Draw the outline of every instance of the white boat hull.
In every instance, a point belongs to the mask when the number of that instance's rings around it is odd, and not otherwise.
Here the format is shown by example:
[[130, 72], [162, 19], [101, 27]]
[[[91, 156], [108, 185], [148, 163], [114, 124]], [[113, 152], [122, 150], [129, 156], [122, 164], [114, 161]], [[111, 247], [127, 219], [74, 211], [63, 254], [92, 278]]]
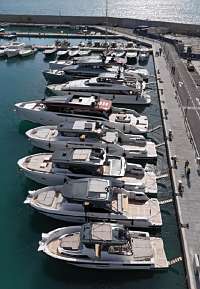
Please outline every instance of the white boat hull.
[[93, 216], [96, 214], [90, 214], [83, 216], [83, 214], [79, 214], [79, 212], [66, 212], [65, 214], [61, 212], [54, 212], [52, 209], [51, 212], [47, 212], [44, 210], [36, 208], [38, 212], [47, 216], [51, 218], [71, 223], [79, 224], [83, 224], [88, 221], [93, 222], [112, 222], [124, 225], [127, 227], [132, 228], [154, 228], [159, 227], [163, 224], [162, 223], [156, 224], [151, 224], [148, 220], [133, 219], [128, 219], [124, 217], [125, 218], [119, 216], [121, 215], [107, 214], [100, 214], [105, 216]]
[[128, 104], [135, 105], [147, 105], [151, 104], [151, 98], [150, 96], [146, 94], [143, 96], [132, 94], [117, 94], [109, 93], [111, 94], [105, 93], [96, 93], [98, 92], [91, 93], [72, 90], [68, 91], [61, 91], [53, 90], [52, 93], [56, 95], [63, 95], [65, 96], [74, 94], [75, 95], [85, 96], [92, 95], [96, 95], [105, 99], [111, 100], [113, 104], [117, 104], [128, 105]]
[[[93, 177], [97, 177], [98, 176], [94, 176], [85, 174], [76, 174], [69, 172], [64, 171], [66, 172], [61, 173], [55, 172], [57, 173], [46, 173], [37, 171], [29, 170], [24, 168], [20, 165], [19, 160], [18, 164], [20, 168], [23, 172], [26, 177], [31, 179], [36, 182], [47, 186], [51, 186], [60, 185], [64, 184], [69, 177], [78, 179], [81, 178]], [[153, 174], [147, 173], [150, 177], [149, 182], [151, 183], [145, 186], [140, 188], [139, 185], [141, 181], [141, 180], [138, 181], [134, 176], [132, 177], [120, 177], [102, 176], [102, 178], [107, 179], [111, 179], [119, 183], [123, 182], [123, 185], [125, 189], [130, 190], [135, 190], [144, 192], [147, 194], [156, 195], [157, 193], [157, 187], [155, 175]]]
[[19, 55], [19, 50], [18, 49], [14, 50], [16, 49], [9, 50], [11, 49], [5, 49], [5, 55], [9, 58], [15, 57]]
[[[80, 255], [74, 251], [68, 250], [68, 253], [62, 254], [57, 254], [57, 251], [51, 249], [51, 246], [54, 242], [55, 250], [59, 245], [55, 243], [62, 235], [67, 234], [72, 234], [78, 230], [80, 231], [79, 227], [71, 226], [68, 230], [65, 228], [60, 228], [46, 234], [42, 234], [42, 239], [39, 243], [38, 251], [42, 251], [48, 255], [56, 259], [62, 260], [72, 265], [87, 268], [95, 269], [118, 270], [159, 270], [168, 268], [169, 264], [166, 257], [163, 245], [163, 241], [159, 238], [151, 237], [151, 244], [154, 258], [152, 258], [149, 260], [132, 260], [127, 256], [121, 256], [121, 261], [119, 256], [111, 256], [98, 259], [99, 258], [92, 258], [84, 257], [84, 255]], [[118, 260], [114, 259], [117, 258]]]
[[44, 125], [57, 125], [64, 121], [70, 122], [76, 120], [80, 120], [80, 118], [90, 120], [99, 120], [107, 124], [111, 127], [122, 131], [125, 133], [134, 134], [142, 134], [147, 133], [148, 129], [148, 127], [141, 129], [136, 126], [132, 125], [128, 123], [114, 122], [107, 120], [103, 120], [103, 118], [89, 116], [70, 114], [63, 113], [59, 113], [41, 110], [42, 111], [21, 107], [19, 103], [18, 105], [14, 106], [16, 107], [16, 111], [20, 118], [34, 123], [38, 123]]
[[121, 270], [119, 271], [126, 270], [151, 270], [155, 269], [153, 265], [145, 265], [127, 264], [115, 264], [107, 262], [98, 263], [94, 263], [72, 262], [67, 262], [71, 265], [77, 266], [79, 267], [91, 269], [112, 270]]
[[[129, 152], [129, 150], [125, 148], [126, 146], [121, 145], [121, 151], [119, 151], [119, 147], [118, 149], [117, 147], [115, 151], [115, 145], [112, 145], [113, 149], [109, 151], [116, 156], [116, 152], [120, 153], [117, 155], [124, 155], [125, 152], [125, 158], [128, 160], [137, 160], [146, 161], [151, 160], [152, 162], [156, 162], [157, 158], [156, 149], [153, 155], [152, 153], [143, 154], [138, 152], [134, 152], [132, 148]], [[40, 148], [44, 150], [49, 151], [61, 150], [66, 149], [66, 148], [70, 142], [70, 141], [65, 141], [59, 140], [53, 141], [55, 140], [48, 140], [36, 138], [29, 138], [30, 141], [33, 146]], [[71, 141], [74, 145], [75, 143], [78, 145], [83, 145], [87, 144], [87, 142], [81, 143], [83, 142], [73, 142], [73, 138]], [[100, 145], [103, 147], [104, 145], [103, 143], [99, 142], [96, 143]]]

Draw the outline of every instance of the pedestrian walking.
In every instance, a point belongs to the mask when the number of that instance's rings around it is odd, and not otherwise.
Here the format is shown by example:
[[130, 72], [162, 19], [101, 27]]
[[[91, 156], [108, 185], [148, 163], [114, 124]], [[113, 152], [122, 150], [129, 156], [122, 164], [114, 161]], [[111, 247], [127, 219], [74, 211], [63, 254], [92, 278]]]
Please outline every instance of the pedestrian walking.
[[187, 169], [189, 165], [189, 161], [187, 160], [186, 159], [184, 167], [186, 171], [186, 169]]
[[190, 177], [190, 171], [191, 173], [189, 165], [186, 170], [186, 175], [188, 180]]

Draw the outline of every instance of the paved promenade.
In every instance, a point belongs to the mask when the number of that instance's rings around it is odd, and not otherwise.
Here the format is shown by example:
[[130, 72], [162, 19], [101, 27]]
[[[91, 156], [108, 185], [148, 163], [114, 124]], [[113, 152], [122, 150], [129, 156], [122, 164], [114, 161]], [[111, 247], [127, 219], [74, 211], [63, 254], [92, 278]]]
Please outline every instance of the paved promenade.
[[[160, 89], [160, 97], [166, 136], [171, 128], [173, 136], [172, 141], [167, 140], [169, 154], [169, 158], [176, 155], [177, 159], [177, 168], [173, 168], [173, 161], [170, 158], [172, 176], [173, 178], [175, 195], [179, 222], [182, 239], [188, 277], [188, 282], [191, 288], [196, 288], [196, 282], [193, 268], [194, 254], [200, 252], [200, 244], [199, 240], [200, 234], [200, 178], [197, 172], [197, 168], [195, 158], [196, 154], [190, 141], [190, 137], [186, 128], [183, 114], [180, 103], [179, 97], [176, 93], [171, 81], [171, 76], [166, 62], [164, 57], [155, 57], [155, 68], [160, 71], [160, 77], [161, 81], [158, 81], [158, 88]], [[185, 174], [184, 164], [186, 160], [189, 160], [191, 171], [190, 179], [188, 181]], [[180, 179], [182, 181], [184, 188], [182, 196], [178, 193], [177, 185]], [[167, 119], [165, 116], [164, 109], [168, 110]], [[162, 88], [163, 90], [163, 94], [161, 94]]]
[[[197, 88], [191, 86], [191, 80], [182, 66], [180, 59], [178, 62], [180, 72], [186, 80], [186, 87], [177, 91], [177, 88], [171, 72], [171, 67], [172, 63], [169, 63], [169, 55], [155, 56], [155, 52], [161, 47], [159, 42], [148, 39], [147, 42], [152, 44], [154, 52], [155, 67], [157, 74], [157, 81], [160, 98], [161, 110], [163, 117], [163, 123], [169, 159], [170, 171], [172, 177], [172, 181], [174, 189], [174, 195], [177, 212], [178, 221], [181, 235], [186, 267], [186, 276], [188, 284], [191, 289], [199, 288], [198, 281], [195, 276], [194, 267], [194, 253], [200, 254], [200, 176], [198, 175], [196, 161], [196, 153], [191, 142], [191, 130], [195, 131], [196, 139], [198, 143], [198, 136], [197, 132], [200, 126], [200, 121], [195, 110], [196, 106], [191, 102], [193, 101], [198, 102], [196, 93]], [[186, 122], [185, 119], [185, 106], [192, 104], [195, 115], [190, 114], [190, 121]], [[190, 177], [188, 180], [186, 177], [184, 166], [186, 160], [188, 160], [191, 171]], [[130, 30], [120, 30], [120, 33], [122, 33], [130, 35], [130, 39], [137, 40], [137, 36], [132, 36]], [[182, 194], [178, 194], [178, 185], [179, 179], [182, 183], [184, 188]], [[174, 167], [173, 161], [170, 158], [176, 155], [177, 161], [177, 167]], [[168, 136], [169, 129], [173, 133], [172, 141], [169, 141]], [[177, 56], [173, 50], [174, 55], [173, 64], [177, 61]], [[177, 74], [175, 81], [180, 81], [179, 76], [181, 75]], [[190, 129], [188, 129], [186, 125], [190, 125]], [[143, 37], [141, 41], [146, 41]], [[172, 47], [168, 47], [169, 51]], [[187, 88], [189, 88], [189, 92], [188, 94]], [[189, 101], [187, 99], [189, 93]], [[199, 148], [199, 143], [196, 144]]]

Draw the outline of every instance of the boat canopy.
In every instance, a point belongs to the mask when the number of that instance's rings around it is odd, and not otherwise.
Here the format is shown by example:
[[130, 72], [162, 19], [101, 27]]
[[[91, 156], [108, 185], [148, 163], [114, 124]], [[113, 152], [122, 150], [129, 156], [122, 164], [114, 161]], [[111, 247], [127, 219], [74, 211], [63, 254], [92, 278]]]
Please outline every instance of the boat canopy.
[[55, 107], [63, 107], [66, 109], [77, 109], [81, 108], [86, 109], [90, 108], [90, 110], [94, 110], [98, 111], [107, 112], [112, 108], [112, 101], [104, 99], [99, 98], [99, 99], [95, 96], [91, 95], [90, 97], [83, 97], [76, 95], [70, 95], [68, 96], [49, 97], [43, 100], [42, 99], [42, 103], [46, 105], [48, 109], [49, 108], [55, 109]]
[[70, 203], [70, 201], [75, 202], [82, 202], [80, 203], [87, 202], [84, 204], [88, 205], [91, 203], [100, 203], [105, 205], [105, 203], [110, 203], [112, 196], [112, 194], [110, 186], [110, 182], [111, 181], [102, 179], [94, 178], [84, 178], [86, 179], [77, 180], [73, 180], [65, 183], [63, 189], [63, 196], [67, 198]]
[[97, 133], [96, 129], [102, 128], [103, 125], [101, 123], [92, 121], [78, 120], [77, 121], [71, 122], [66, 122], [60, 123], [57, 127], [58, 131], [61, 132], [69, 132], [73, 131], [80, 132], [92, 132]]
[[81, 239], [82, 243], [89, 244], [101, 244], [118, 245], [122, 245], [127, 243], [129, 238], [129, 236], [128, 232], [123, 226], [118, 224], [104, 223], [87, 223], [82, 226], [81, 231]]
[[101, 148], [95, 148], [87, 146], [83, 148], [82, 147], [78, 148], [70, 148], [64, 151], [60, 150], [54, 152], [52, 156], [52, 161], [56, 163], [76, 163], [76, 162], [80, 163], [85, 162], [93, 164], [101, 164], [105, 161], [106, 153], [105, 149]]

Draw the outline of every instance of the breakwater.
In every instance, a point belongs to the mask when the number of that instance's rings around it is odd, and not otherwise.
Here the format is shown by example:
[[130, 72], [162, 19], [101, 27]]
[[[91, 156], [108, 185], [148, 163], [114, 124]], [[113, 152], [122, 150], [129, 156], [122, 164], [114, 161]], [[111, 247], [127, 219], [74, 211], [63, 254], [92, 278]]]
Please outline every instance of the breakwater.
[[45, 25], [49, 24], [54, 25], [101, 25], [117, 26], [127, 28], [131, 28], [133, 29], [138, 26], [145, 25], [145, 26], [162, 27], [167, 28], [168, 32], [192, 35], [199, 35], [200, 31], [200, 25], [193, 24], [189, 24], [170, 22], [156, 21], [144, 20], [127, 18], [107, 17], [95, 16], [64, 16], [42, 15], [28, 15], [0, 14], [0, 23], [4, 23], [23, 24], [23, 25], [30, 24], [38, 24]]

